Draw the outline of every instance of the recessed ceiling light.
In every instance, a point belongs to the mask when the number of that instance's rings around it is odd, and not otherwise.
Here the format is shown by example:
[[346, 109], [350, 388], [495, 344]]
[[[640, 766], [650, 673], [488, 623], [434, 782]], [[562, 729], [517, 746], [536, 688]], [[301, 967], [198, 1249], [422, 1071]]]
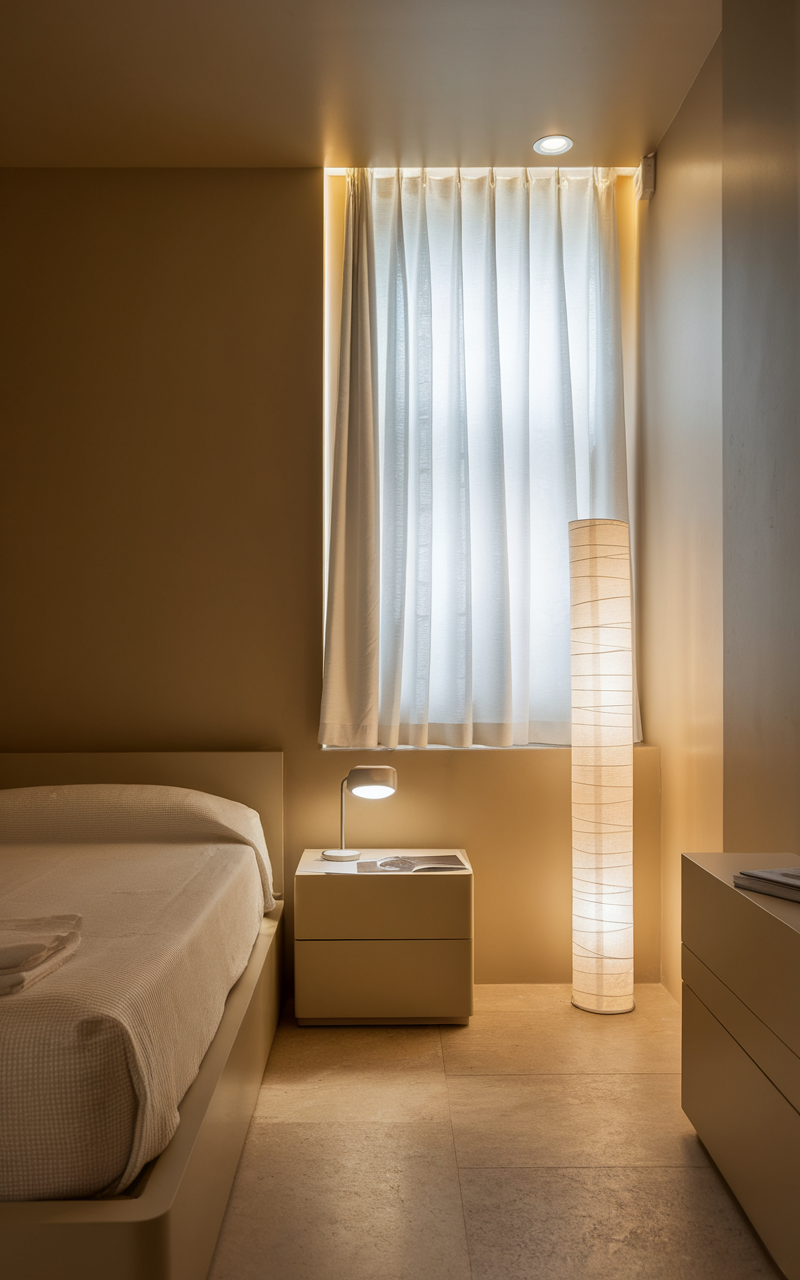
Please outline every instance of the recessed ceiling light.
[[533, 144], [533, 148], [537, 153], [545, 155], [556, 155], [565, 153], [572, 148], [573, 144], [572, 140], [568, 137], [564, 135], [549, 135], [539, 139]]

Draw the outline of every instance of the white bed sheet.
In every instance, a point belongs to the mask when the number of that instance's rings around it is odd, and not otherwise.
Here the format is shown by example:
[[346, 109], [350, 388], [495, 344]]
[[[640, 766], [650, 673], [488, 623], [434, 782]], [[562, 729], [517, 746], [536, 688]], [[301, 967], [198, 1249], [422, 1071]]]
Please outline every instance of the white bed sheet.
[[0, 999], [0, 1200], [67, 1198], [119, 1193], [165, 1147], [178, 1125], [178, 1104], [195, 1076], [220, 1021], [228, 991], [245, 968], [265, 910], [261, 872], [252, 845], [228, 842], [197, 844], [0, 844], [0, 898], [4, 917], [75, 913], [83, 917], [81, 945], [65, 965], [31, 988]]

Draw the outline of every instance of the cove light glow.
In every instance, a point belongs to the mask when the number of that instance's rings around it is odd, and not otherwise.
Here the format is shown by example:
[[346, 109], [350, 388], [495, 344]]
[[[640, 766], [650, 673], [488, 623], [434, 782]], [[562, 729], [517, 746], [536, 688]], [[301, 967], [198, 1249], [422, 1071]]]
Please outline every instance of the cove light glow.
[[550, 156], [562, 154], [570, 150], [573, 145], [573, 141], [565, 135], [548, 135], [539, 139], [533, 144], [533, 148], [537, 153]]

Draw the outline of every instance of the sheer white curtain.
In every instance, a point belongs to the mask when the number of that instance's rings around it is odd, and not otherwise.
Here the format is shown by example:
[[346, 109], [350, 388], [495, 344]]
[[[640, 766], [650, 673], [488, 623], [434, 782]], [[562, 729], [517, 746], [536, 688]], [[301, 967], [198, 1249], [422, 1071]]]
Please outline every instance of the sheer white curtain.
[[334, 746], [567, 744], [571, 737], [568, 521], [578, 518], [628, 519], [619, 291], [613, 170], [429, 170], [393, 171], [355, 170], [348, 174], [339, 386], [334, 444], [328, 598], [320, 742]]

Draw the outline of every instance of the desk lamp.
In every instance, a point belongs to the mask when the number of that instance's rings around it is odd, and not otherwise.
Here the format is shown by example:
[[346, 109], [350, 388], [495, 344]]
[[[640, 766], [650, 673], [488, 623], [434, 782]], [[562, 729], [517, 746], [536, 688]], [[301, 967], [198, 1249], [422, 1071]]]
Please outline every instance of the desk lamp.
[[386, 798], [397, 790], [397, 775], [394, 767], [384, 766], [355, 766], [342, 781], [340, 797], [340, 845], [338, 849], [323, 850], [322, 857], [332, 861], [356, 861], [360, 856], [360, 851], [346, 849], [345, 844], [345, 794], [347, 790], [361, 798], [376, 800]]

